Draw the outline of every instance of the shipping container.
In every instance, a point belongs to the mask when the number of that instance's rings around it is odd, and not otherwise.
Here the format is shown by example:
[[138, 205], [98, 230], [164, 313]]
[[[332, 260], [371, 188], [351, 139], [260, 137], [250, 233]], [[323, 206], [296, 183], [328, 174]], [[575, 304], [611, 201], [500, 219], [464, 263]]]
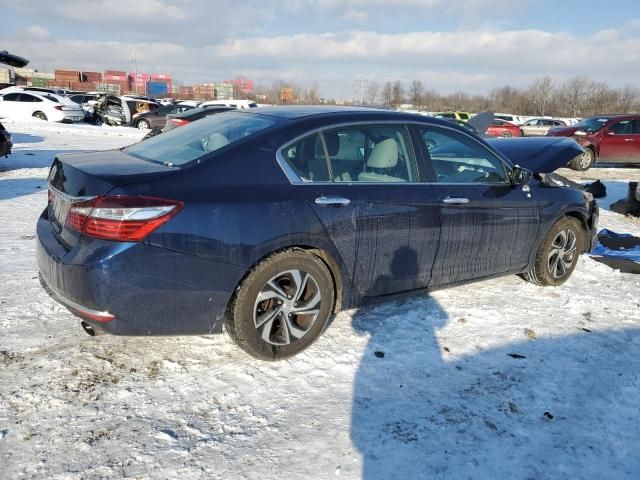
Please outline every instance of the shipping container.
[[32, 77], [31, 81], [31, 85], [34, 87], [38, 87], [42, 88], [47, 87], [47, 82], [48, 80], [44, 78]]
[[153, 82], [149, 81], [151, 82], [147, 82], [147, 86], [146, 87], [148, 96], [164, 96], [168, 94], [167, 85], [165, 82]]
[[54, 73], [46, 72], [40, 72], [36, 71], [33, 75], [34, 78], [38, 78], [50, 80], [54, 80], [55, 79], [55, 75]]
[[20, 76], [24, 78], [30, 78], [34, 76], [35, 70], [30, 68], [15, 68], [14, 71], [15, 74]]
[[105, 71], [105, 76], [117, 76], [126, 77], [127, 75], [128, 74], [124, 71], [106, 70]]
[[0, 68], [0, 83], [11, 83], [11, 79], [13, 78], [13, 73], [10, 69], [6, 68]]
[[82, 72], [84, 77], [85, 77], [86, 81], [93, 82], [101, 82], [102, 78], [102, 74], [99, 72], [90, 72], [84, 71], [86, 72]]
[[150, 76], [152, 80], [171, 80], [171, 76], [166, 74], [151, 74]]

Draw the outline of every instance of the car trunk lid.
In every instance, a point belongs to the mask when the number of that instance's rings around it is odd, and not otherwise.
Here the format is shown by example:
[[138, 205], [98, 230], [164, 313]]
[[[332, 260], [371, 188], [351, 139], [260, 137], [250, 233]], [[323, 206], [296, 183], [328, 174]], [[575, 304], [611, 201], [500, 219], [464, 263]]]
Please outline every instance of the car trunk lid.
[[69, 211], [73, 205], [106, 194], [114, 188], [136, 183], [147, 182], [167, 177], [177, 172], [178, 168], [173, 168], [133, 157], [117, 150], [98, 152], [60, 155], [55, 158], [48, 176], [49, 198], [47, 211], [52, 230], [62, 245], [69, 249], [78, 243], [80, 236], [79, 232], [67, 226], [66, 222]]

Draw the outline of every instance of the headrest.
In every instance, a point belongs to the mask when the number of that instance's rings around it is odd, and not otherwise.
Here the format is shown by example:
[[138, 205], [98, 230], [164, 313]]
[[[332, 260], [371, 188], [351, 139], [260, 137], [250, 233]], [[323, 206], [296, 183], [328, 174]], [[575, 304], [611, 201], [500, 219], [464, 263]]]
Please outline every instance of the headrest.
[[371, 153], [367, 162], [367, 167], [383, 169], [395, 167], [398, 161], [398, 147], [396, 141], [390, 138], [382, 141], [376, 144]]
[[216, 132], [202, 139], [202, 145], [205, 152], [212, 152], [230, 143], [226, 136]]
[[340, 141], [339, 137], [338, 132], [334, 130], [335, 131], [323, 132], [323, 133], [328, 155], [331, 157], [336, 156], [340, 148]]

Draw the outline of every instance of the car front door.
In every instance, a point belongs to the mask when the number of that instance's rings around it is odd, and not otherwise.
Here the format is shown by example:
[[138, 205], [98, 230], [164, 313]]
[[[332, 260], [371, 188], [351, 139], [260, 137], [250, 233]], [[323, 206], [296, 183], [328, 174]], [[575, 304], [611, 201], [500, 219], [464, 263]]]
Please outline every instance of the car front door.
[[640, 155], [640, 132], [635, 130], [638, 120], [626, 119], [611, 124], [602, 134], [599, 151], [599, 162], [609, 162], [624, 163], [637, 161], [637, 156]]
[[288, 175], [297, 191], [306, 198], [331, 238], [357, 289], [363, 295], [373, 297], [426, 287], [429, 282], [439, 238], [438, 202], [430, 185], [421, 184], [408, 126], [400, 124], [357, 124], [342, 127], [330, 128], [304, 138], [280, 150], [278, 159], [288, 168]]
[[488, 148], [474, 137], [449, 128], [432, 126], [419, 128], [424, 145], [423, 150], [440, 206], [441, 234], [439, 246], [432, 273], [432, 285], [436, 286], [459, 282], [524, 268], [527, 264], [536, 239], [539, 226], [539, 206], [528, 187], [512, 185], [508, 166]]

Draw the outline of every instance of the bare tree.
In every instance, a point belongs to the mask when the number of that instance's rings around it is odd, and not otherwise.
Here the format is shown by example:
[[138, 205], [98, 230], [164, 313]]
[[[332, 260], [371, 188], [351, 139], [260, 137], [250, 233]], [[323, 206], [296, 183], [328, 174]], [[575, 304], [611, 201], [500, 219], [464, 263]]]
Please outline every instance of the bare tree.
[[392, 82], [386, 81], [383, 87], [382, 93], [382, 97], [383, 103], [386, 107], [390, 107], [389, 108], [393, 106], [393, 87], [391, 83]]
[[410, 87], [409, 99], [412, 104], [414, 108], [421, 110], [423, 104], [424, 90], [424, 86], [420, 80], [412, 80]]
[[392, 99], [391, 104], [394, 108], [398, 108], [399, 105], [403, 103], [404, 89], [401, 82], [397, 80], [393, 83], [392, 90]]
[[535, 80], [529, 89], [530, 93], [530, 98], [536, 111], [540, 115], [545, 115], [545, 113], [553, 92], [553, 81], [550, 76], [546, 76]]
[[370, 81], [368, 84], [366, 89], [365, 100], [368, 105], [375, 105], [378, 96], [379, 88], [378, 84], [374, 81]]

